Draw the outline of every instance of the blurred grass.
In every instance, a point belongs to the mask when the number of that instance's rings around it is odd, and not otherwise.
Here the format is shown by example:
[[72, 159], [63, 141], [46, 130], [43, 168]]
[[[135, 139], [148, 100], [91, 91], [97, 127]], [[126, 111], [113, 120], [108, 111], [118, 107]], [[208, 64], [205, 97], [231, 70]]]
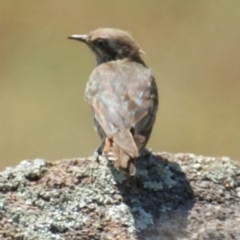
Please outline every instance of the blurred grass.
[[87, 47], [76, 42], [67, 41], [67, 36], [74, 33], [86, 33], [98, 27], [115, 27], [130, 31], [147, 54], [144, 58], [155, 74], [161, 97], [160, 108], [155, 128], [148, 146], [157, 151], [186, 152], [217, 156], [224, 155], [240, 160], [240, 67], [240, 1], [234, 1], [146, 1], [141, 0], [123, 1], [113, 1], [107, 0], [97, 1], [57, 0], [36, 2], [28, 0], [16, 1], [10, 0], [6, 1], [0, 0], [0, 28], [1, 32], [0, 49], [0, 169], [15, 164], [21, 160], [39, 157], [51, 160], [55, 159], [90, 155], [100, 142], [94, 130], [90, 111], [83, 99], [84, 90], [89, 74], [95, 66], [94, 58]]

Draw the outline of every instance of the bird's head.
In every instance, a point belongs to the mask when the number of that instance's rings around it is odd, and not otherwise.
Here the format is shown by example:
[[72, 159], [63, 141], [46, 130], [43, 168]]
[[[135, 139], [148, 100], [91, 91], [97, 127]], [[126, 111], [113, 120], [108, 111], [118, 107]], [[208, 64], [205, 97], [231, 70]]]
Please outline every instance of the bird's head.
[[100, 64], [105, 62], [117, 60], [122, 59], [131, 59], [143, 63], [140, 56], [141, 53], [144, 53], [137, 43], [134, 40], [131, 35], [127, 32], [122, 30], [110, 28], [100, 28], [93, 31], [88, 34], [74, 34], [67, 38], [71, 39], [78, 40], [87, 44], [96, 56], [97, 63]]

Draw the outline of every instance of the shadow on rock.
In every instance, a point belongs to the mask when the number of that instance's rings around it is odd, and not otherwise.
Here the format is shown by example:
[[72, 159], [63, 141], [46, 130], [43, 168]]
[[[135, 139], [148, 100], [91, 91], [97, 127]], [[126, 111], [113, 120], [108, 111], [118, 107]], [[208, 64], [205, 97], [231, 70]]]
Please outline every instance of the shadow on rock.
[[[122, 212], [119, 208], [116, 212], [121, 219], [121, 223], [125, 217], [126, 219], [125, 223], [128, 231], [133, 233], [135, 239], [153, 239], [170, 240], [179, 239], [179, 237], [187, 237], [187, 233], [186, 231], [188, 214], [194, 204], [193, 192], [187, 179], [179, 164], [175, 162], [171, 162], [162, 155], [153, 155], [150, 153], [141, 157], [137, 162], [137, 172], [135, 176], [123, 179], [119, 176], [122, 174], [118, 172], [108, 163], [114, 178], [117, 183], [116, 185], [123, 199], [123, 201], [128, 208], [126, 210], [122, 205]], [[129, 219], [128, 213], [132, 214]], [[133, 222], [129, 221], [131, 218]]]

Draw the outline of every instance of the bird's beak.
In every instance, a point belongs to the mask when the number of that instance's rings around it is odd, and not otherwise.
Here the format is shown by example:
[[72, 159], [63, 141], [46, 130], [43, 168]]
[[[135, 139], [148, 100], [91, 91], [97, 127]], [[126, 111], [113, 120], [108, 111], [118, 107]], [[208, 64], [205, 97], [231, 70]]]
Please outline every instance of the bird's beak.
[[83, 34], [81, 35], [75, 34], [68, 37], [68, 39], [70, 39], [77, 40], [82, 42], [87, 43], [87, 41], [88, 35]]

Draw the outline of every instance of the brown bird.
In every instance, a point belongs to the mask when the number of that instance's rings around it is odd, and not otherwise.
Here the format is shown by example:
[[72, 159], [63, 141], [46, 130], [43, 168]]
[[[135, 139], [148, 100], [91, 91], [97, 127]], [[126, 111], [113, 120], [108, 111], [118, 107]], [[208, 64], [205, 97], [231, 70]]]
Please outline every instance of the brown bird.
[[104, 155], [111, 161], [113, 161], [115, 168], [126, 171], [129, 175], [134, 175], [136, 171], [135, 161], [140, 155], [144, 149], [149, 139], [156, 116], [158, 105], [158, 90], [154, 78], [150, 69], [148, 69], [140, 55], [143, 51], [128, 32], [117, 29], [107, 28], [99, 28], [86, 35], [73, 35], [68, 38], [73, 39], [86, 43], [95, 55], [98, 65], [91, 74], [85, 90], [85, 99], [90, 106], [94, 117], [94, 123], [102, 142], [97, 152]]

